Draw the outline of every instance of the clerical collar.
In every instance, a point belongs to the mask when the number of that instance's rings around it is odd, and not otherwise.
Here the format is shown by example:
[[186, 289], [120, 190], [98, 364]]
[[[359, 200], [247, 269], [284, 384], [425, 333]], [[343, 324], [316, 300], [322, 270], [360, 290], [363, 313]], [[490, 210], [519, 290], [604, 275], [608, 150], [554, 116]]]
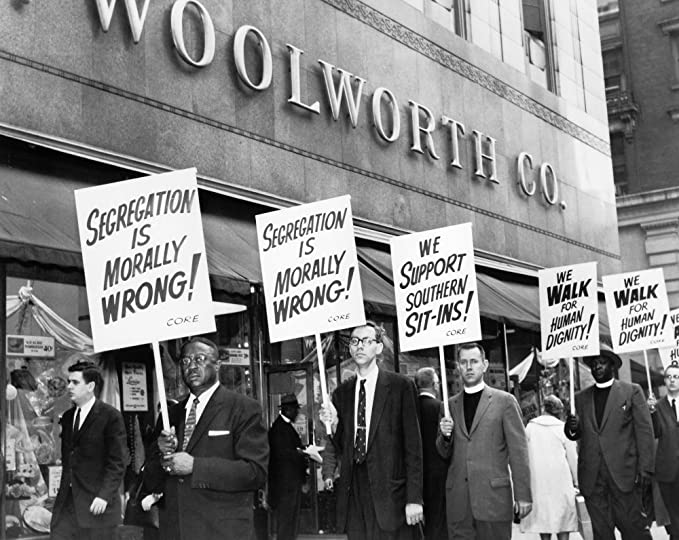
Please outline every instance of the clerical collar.
[[605, 382], [601, 383], [596, 382], [595, 384], [597, 388], [603, 389], [611, 387], [614, 381], [613, 377], [612, 379], [609, 380]]
[[485, 386], [485, 382], [482, 380], [481, 382], [475, 385], [470, 387], [464, 386], [463, 388], [465, 393], [468, 394], [474, 394], [483, 390]]

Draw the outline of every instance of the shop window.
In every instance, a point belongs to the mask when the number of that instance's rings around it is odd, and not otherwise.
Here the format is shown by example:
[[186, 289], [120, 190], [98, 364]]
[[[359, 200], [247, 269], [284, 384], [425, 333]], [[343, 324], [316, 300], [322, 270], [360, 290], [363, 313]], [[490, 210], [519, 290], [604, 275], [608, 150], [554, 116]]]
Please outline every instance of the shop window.
[[554, 91], [555, 85], [555, 79], [553, 69], [551, 32], [549, 27], [548, 6], [545, 0], [522, 0], [522, 7], [524, 30], [524, 44], [527, 73], [532, 80], [550, 91]]

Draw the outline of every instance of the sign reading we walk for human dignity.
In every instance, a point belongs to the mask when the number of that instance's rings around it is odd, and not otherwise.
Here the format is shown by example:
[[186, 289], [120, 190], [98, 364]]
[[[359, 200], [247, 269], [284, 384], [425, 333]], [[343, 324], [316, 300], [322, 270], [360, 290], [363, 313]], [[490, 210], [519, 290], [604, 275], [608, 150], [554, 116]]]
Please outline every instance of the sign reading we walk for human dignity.
[[257, 215], [256, 220], [259, 250], [270, 338], [274, 342], [333, 331], [366, 323], [354, 235], [350, 196], [339, 197]]
[[614, 350], [617, 354], [666, 346], [664, 329], [669, 315], [669, 308], [663, 272], [661, 268], [606, 276], [602, 278], [609, 322]]
[[481, 338], [481, 332], [471, 223], [452, 226], [391, 238], [391, 251], [399, 334], [399, 343], [401, 351], [408, 351], [477, 340]]
[[77, 190], [75, 196], [94, 347], [96, 352], [215, 331], [215, 325], [201, 218], [195, 169], [187, 169]]
[[579, 356], [599, 355], [599, 324], [597, 290], [597, 269], [596, 262], [554, 268], [543, 269], [538, 271], [541, 327], [542, 359], [549, 359]]

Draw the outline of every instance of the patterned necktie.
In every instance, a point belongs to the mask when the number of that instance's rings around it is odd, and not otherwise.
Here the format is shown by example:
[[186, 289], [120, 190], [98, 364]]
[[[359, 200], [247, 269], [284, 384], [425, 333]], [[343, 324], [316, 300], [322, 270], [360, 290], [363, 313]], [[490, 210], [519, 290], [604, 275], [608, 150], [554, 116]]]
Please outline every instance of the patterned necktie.
[[76, 413], [73, 426], [73, 435], [77, 434], [80, 428], [80, 413], [81, 409], [78, 407], [76, 411]]
[[356, 432], [354, 448], [354, 459], [356, 463], [364, 463], [366, 456], [366, 444], [367, 440], [366, 425], [366, 401], [365, 378], [360, 383]]
[[196, 422], [197, 410], [197, 406], [199, 402], [199, 398], [196, 397], [193, 401], [189, 414], [186, 420], [183, 440], [182, 447], [182, 451], [185, 451], [195, 428]]

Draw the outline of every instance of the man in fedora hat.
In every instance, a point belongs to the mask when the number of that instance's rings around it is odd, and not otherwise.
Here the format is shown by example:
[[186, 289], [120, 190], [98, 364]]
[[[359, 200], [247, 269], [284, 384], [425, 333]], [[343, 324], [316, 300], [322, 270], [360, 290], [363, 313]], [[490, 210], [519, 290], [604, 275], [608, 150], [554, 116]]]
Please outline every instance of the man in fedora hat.
[[296, 538], [300, 511], [302, 487], [305, 481], [307, 463], [301, 439], [294, 426], [295, 421], [299, 413], [300, 405], [294, 394], [287, 394], [281, 397], [280, 412], [269, 431], [270, 458], [269, 473], [269, 502], [277, 517], [277, 539], [282, 540], [291, 540]]
[[565, 427], [565, 434], [570, 440], [580, 440], [578, 471], [579, 483], [591, 519], [595, 540], [613, 540], [615, 527], [620, 530], [623, 540], [652, 539], [642, 512], [642, 496], [650, 487], [650, 479], [654, 469], [654, 437], [651, 419], [643, 392], [639, 385], [615, 380], [614, 374], [622, 365], [621, 359], [608, 346], [601, 344], [599, 356], [585, 357], [584, 361], [589, 367], [596, 383], [575, 395], [576, 414], [568, 416]]

